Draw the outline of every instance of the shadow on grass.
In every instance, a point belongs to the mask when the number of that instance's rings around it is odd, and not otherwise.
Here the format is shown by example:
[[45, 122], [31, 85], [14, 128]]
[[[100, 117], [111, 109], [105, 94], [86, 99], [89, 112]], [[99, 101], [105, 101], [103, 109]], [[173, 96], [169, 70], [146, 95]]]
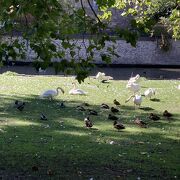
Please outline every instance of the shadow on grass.
[[[122, 106], [117, 116], [120, 118], [127, 128], [123, 131], [119, 132], [113, 128], [112, 121], [107, 119], [110, 110], [102, 110], [99, 105], [95, 105], [87, 107], [99, 111], [99, 116], [91, 116], [95, 125], [99, 130], [88, 129], [84, 127], [83, 119], [87, 116], [87, 112], [80, 112], [76, 110], [76, 106], [82, 104], [82, 101], [65, 101], [66, 108], [59, 108], [58, 103], [62, 102], [57, 100], [51, 101], [39, 99], [35, 96], [17, 97], [19, 96], [1, 96], [1, 100], [0, 115], [0, 128], [4, 131], [0, 133], [0, 142], [2, 145], [0, 152], [1, 161], [0, 162], [0, 177], [5, 178], [13, 179], [17, 177], [27, 179], [47, 179], [50, 177], [55, 179], [59, 178], [76, 179], [87, 179], [92, 178], [96, 179], [125, 178], [135, 178], [140, 177], [145, 178], [157, 178], [162, 179], [165, 177], [169, 179], [179, 175], [178, 167], [174, 165], [178, 163], [178, 143], [175, 138], [161, 133], [163, 130], [180, 125], [173, 123], [169, 123], [165, 120], [157, 122], [152, 122], [147, 119], [148, 115], [146, 111], [135, 111], [133, 106]], [[134, 114], [150, 123], [149, 128], [145, 129], [138, 127], [132, 122]], [[21, 112], [14, 108], [13, 105], [15, 100], [21, 100], [27, 102], [23, 111]], [[41, 111], [47, 115], [48, 121], [40, 121], [40, 115]], [[34, 171], [32, 166], [36, 166], [38, 170]], [[109, 143], [114, 140], [114, 145]], [[52, 172], [51, 176], [49, 172]]]
[[150, 99], [151, 101], [156, 102], [160, 102], [160, 99], [156, 98], [152, 98], [154, 99]]
[[153, 108], [149, 107], [140, 107], [140, 109], [146, 111], [150, 111], [155, 110]]

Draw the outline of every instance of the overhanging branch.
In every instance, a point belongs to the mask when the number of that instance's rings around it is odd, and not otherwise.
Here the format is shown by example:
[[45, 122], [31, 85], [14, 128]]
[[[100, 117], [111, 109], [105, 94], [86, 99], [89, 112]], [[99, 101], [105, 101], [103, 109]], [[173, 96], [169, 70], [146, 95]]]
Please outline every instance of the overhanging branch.
[[101, 21], [93, 8], [89, 0], [87, 0], [90, 7], [93, 13], [99, 22], [100, 24], [101, 22]]

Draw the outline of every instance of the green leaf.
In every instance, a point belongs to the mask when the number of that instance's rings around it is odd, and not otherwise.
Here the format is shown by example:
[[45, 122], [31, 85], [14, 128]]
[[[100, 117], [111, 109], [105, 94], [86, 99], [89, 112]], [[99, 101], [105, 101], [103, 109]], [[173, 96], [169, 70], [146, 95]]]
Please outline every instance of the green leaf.
[[111, 57], [110, 56], [105, 54], [101, 54], [102, 61], [107, 63], [107, 64], [111, 63]]

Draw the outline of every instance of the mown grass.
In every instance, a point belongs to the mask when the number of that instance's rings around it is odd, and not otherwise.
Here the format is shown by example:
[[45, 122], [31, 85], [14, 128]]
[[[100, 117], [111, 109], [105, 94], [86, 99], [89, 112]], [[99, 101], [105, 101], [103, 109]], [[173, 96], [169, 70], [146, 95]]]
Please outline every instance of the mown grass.
[[[157, 93], [156, 97], [159, 101], [151, 101], [148, 99], [144, 99], [142, 105], [144, 109], [135, 109], [132, 102], [125, 104], [125, 100], [130, 96], [130, 92], [125, 89], [126, 81], [113, 81], [101, 84], [96, 80], [88, 78], [78, 87], [88, 92], [87, 96], [72, 96], [67, 93], [72, 87], [73, 77], [62, 77], [52, 76], [48, 77], [40, 76], [35, 76], [1, 75], [0, 78], [0, 150], [0, 178], [5, 179], [111, 179], [178, 179], [180, 176], [179, 158], [180, 159], [179, 147], [180, 105], [180, 90], [177, 89], [178, 81], [168, 80], [147, 80], [143, 79], [140, 83], [142, 87], [141, 92], [149, 87], [153, 87], [157, 89]], [[109, 111], [100, 109], [100, 103], [106, 103], [112, 106], [115, 98], [122, 103], [118, 115], [121, 121], [126, 127], [124, 131], [119, 132], [113, 128], [112, 121], [107, 119]], [[98, 111], [99, 115], [90, 117], [94, 123], [94, 127], [99, 130], [85, 129], [83, 120], [87, 113], [77, 111], [76, 106], [84, 102], [90, 103], [90, 108]], [[59, 86], [64, 88], [66, 93], [63, 95], [61, 94], [53, 101], [39, 99], [39, 95], [45, 90], [50, 89], [54, 89]], [[145, 129], [137, 127], [133, 122], [134, 117], [138, 117], [145, 121], [150, 125]], [[15, 100], [21, 100], [26, 102], [25, 109], [21, 112], [14, 108], [13, 105]], [[161, 121], [155, 122], [148, 119], [148, 114], [151, 112], [161, 115]], [[166, 109], [174, 115], [172, 119], [168, 120], [162, 116], [162, 112]], [[49, 121], [40, 121], [40, 115], [42, 111], [47, 117]], [[64, 101], [67, 108], [59, 108], [57, 104]], [[111, 140], [116, 143], [111, 145]]]

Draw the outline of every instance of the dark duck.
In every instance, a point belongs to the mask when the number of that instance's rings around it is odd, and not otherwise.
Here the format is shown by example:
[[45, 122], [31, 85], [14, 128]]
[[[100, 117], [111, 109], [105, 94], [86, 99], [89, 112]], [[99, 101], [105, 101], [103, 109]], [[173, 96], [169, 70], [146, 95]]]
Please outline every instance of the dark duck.
[[125, 129], [125, 127], [122, 123], [115, 121], [114, 121], [113, 125], [115, 129], [119, 130], [124, 129]]
[[93, 124], [89, 117], [87, 117], [84, 119], [85, 125], [87, 128], [91, 128], [93, 125]]

